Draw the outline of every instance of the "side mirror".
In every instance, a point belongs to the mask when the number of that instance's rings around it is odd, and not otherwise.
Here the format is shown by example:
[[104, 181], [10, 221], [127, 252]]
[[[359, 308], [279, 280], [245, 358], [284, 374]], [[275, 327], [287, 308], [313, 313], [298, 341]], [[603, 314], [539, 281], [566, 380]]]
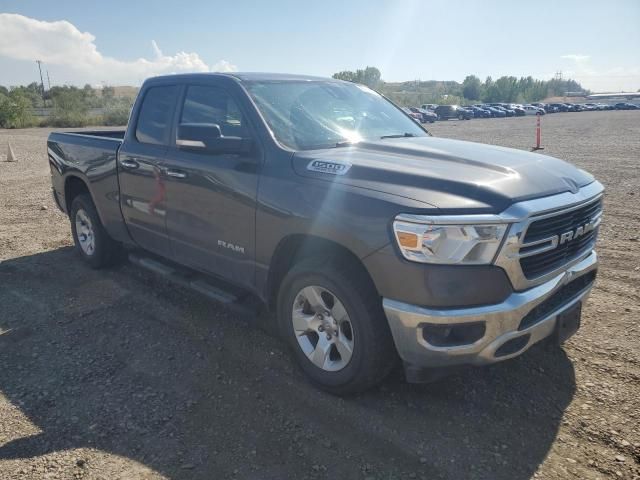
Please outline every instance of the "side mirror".
[[202, 148], [206, 148], [207, 144], [211, 144], [214, 140], [218, 139], [222, 136], [220, 126], [217, 124], [201, 124], [185, 123], [178, 125], [176, 144], [180, 147]]
[[238, 154], [247, 153], [251, 150], [252, 144], [252, 140], [239, 137], [229, 136], [222, 136], [221, 130], [219, 124], [200, 124], [186, 123], [178, 125], [176, 144], [179, 148], [205, 151], [213, 153], [226, 154]]

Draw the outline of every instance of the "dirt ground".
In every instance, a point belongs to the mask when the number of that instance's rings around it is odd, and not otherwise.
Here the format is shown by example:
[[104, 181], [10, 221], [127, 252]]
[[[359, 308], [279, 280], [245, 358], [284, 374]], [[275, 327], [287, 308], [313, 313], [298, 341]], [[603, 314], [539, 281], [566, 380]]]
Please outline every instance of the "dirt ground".
[[[0, 479], [287, 479], [566, 479], [640, 478], [640, 255], [638, 226], [640, 218], [640, 111], [559, 113], [542, 118], [544, 153], [562, 158], [595, 174], [607, 187], [605, 214], [598, 249], [602, 262], [597, 285], [583, 312], [583, 327], [562, 350], [536, 346], [520, 358], [483, 369], [469, 370], [433, 385], [408, 385], [398, 371], [379, 388], [344, 400], [311, 388], [277, 339], [200, 295], [171, 286], [127, 263], [107, 271], [93, 271], [83, 265], [72, 249], [68, 221], [52, 203], [46, 152], [47, 129], [0, 132]], [[533, 144], [535, 118], [524, 118], [441, 122], [427, 127], [436, 135], [527, 149]], [[11, 142], [19, 162], [3, 163], [7, 140]]]

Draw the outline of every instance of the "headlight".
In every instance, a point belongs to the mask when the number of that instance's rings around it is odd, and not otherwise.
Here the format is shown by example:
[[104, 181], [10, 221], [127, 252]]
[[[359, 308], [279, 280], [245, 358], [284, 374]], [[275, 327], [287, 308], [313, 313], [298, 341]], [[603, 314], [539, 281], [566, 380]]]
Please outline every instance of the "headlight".
[[400, 215], [394, 222], [393, 227], [397, 243], [404, 257], [409, 260], [425, 263], [442, 264], [490, 264], [496, 255], [509, 225], [502, 223], [469, 223], [469, 217], [465, 217], [464, 223], [454, 224], [448, 223], [451, 218], [447, 219], [447, 224], [439, 224], [437, 217], [424, 218], [423, 223], [417, 215], [408, 221]]

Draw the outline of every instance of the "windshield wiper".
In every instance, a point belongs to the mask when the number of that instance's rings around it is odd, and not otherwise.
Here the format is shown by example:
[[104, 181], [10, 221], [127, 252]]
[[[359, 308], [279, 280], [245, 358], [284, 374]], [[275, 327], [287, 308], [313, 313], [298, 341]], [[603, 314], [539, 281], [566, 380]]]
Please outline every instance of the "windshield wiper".
[[404, 138], [415, 137], [416, 135], [412, 133], [404, 132], [406, 133], [398, 134], [384, 135], [380, 137], [381, 139], [392, 138]]

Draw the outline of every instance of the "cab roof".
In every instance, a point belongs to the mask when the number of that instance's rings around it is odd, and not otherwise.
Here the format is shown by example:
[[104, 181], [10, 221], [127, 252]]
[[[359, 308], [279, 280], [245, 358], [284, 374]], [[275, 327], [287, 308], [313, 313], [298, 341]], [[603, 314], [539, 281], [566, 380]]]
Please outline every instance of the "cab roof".
[[241, 82], [268, 81], [322, 81], [341, 82], [343, 81], [330, 78], [314, 76], [293, 74], [279, 73], [247, 72], [231, 72], [227, 73], [213, 72], [206, 72], [202, 73], [193, 73], [165, 75], [153, 77], [147, 80], [160, 80], [177, 79], [185, 81], [214, 77], [221, 77], [232, 78]]

